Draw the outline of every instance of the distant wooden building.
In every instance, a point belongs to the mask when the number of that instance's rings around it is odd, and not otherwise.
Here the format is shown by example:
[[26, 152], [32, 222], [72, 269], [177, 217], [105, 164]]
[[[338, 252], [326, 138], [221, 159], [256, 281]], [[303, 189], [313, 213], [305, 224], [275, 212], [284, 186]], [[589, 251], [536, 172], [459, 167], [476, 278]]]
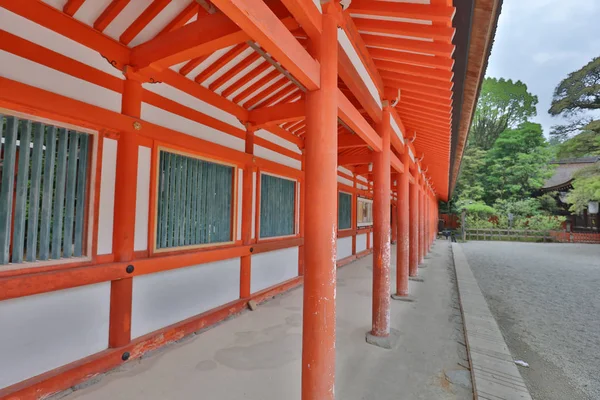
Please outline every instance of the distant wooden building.
[[554, 161], [550, 163], [557, 165], [556, 169], [552, 177], [547, 180], [544, 186], [540, 191], [540, 194], [547, 193], [553, 193], [560, 208], [559, 215], [567, 216], [566, 227], [567, 231], [580, 232], [598, 232], [600, 224], [600, 214], [590, 214], [586, 209], [580, 215], [573, 215], [569, 210], [569, 206], [566, 202], [567, 195], [573, 188], [572, 183], [574, 179], [573, 176], [575, 172], [596, 162], [600, 162], [600, 156], [591, 156], [593, 157], [572, 158]]

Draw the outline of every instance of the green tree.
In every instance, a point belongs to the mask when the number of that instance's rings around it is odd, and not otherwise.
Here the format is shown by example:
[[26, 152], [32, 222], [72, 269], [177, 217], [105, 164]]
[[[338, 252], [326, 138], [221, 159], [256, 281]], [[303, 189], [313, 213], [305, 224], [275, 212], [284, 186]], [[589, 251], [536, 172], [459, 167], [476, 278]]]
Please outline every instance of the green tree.
[[580, 69], [571, 73], [564, 79], [559, 84], [555, 89], [551, 106], [548, 112], [554, 116], [563, 116], [571, 120], [568, 124], [554, 126], [551, 132], [551, 136], [559, 137], [559, 140], [564, 141], [574, 133], [584, 130], [589, 131], [593, 131], [600, 134], [600, 120], [596, 120], [588, 114], [591, 111], [600, 110], [600, 57], [596, 57]]
[[475, 146], [467, 146], [462, 159], [460, 173], [455, 190], [455, 201], [460, 208], [460, 204], [466, 204], [470, 201], [475, 202], [481, 201], [485, 193], [485, 189], [483, 184], [483, 180], [485, 163], [485, 151]]
[[486, 78], [483, 82], [480, 95], [471, 126], [469, 139], [470, 143], [484, 150], [490, 149], [502, 132], [509, 128], [514, 128], [536, 114], [537, 97], [528, 92], [526, 85], [520, 81], [491, 78]]
[[545, 181], [553, 173], [548, 163], [551, 157], [551, 153], [543, 135], [541, 125], [533, 123], [525, 122], [516, 129], [509, 129], [501, 133], [491, 149], [486, 153], [486, 177], [485, 182], [486, 194], [484, 198], [487, 204], [493, 204], [497, 199], [514, 201], [529, 197], [534, 190], [542, 187]]
[[587, 209], [589, 201], [600, 201], [600, 161], [590, 166], [583, 168], [574, 173], [573, 190], [567, 195], [567, 201], [570, 205], [570, 211], [576, 214], [581, 213], [586, 207]]
[[600, 155], [600, 134], [593, 131], [585, 131], [565, 141], [557, 146], [556, 158], [559, 159], [584, 157], [587, 156]]

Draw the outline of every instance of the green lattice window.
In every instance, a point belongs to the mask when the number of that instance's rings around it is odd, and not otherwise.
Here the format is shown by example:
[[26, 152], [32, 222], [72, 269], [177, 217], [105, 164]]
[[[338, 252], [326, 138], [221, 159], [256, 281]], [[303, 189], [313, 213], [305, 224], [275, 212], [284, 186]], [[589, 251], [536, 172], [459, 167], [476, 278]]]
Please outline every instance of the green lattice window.
[[295, 191], [296, 185], [295, 181], [266, 174], [261, 174], [260, 213], [260, 238], [265, 238], [294, 235], [295, 233]]
[[347, 193], [342, 192], [338, 192], [338, 230], [349, 229], [351, 228], [352, 195]]
[[0, 115], [0, 264], [42, 261], [84, 256], [86, 252], [86, 224], [89, 180], [91, 137], [87, 134], [65, 128], [21, 118]]
[[164, 151], [160, 151], [159, 164], [159, 173], [156, 245], [157, 249], [199, 245], [228, 242], [232, 241], [232, 208], [234, 167], [216, 163], [189, 156]]

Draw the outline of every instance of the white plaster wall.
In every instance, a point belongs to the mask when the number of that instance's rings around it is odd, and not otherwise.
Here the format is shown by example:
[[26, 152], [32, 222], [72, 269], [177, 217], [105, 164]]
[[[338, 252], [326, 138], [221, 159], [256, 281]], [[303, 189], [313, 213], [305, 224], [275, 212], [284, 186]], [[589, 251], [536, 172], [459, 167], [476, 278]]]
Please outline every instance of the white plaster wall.
[[136, 201], [135, 233], [134, 236], [134, 251], [148, 250], [149, 205], [151, 162], [151, 148], [140, 146], [138, 150], [138, 165], [137, 178]]
[[254, 293], [296, 277], [298, 274], [298, 247], [292, 247], [258, 254], [251, 256], [251, 292]]
[[132, 322], [131, 332], [133, 338], [138, 337], [220, 306], [239, 298], [240, 276], [240, 258], [235, 258], [216, 262], [203, 264], [152, 274], [137, 276], [133, 278]]
[[[124, 79], [122, 72], [110, 64], [102, 57], [100, 53], [42, 26], [35, 23], [8, 10], [4, 9], [0, 13], [0, 25], [2, 29], [15, 35], [65, 56], [107, 73], [120, 79]], [[85, 2], [82, 8], [88, 5], [101, 3], [102, 0]], [[5, 63], [3, 69], [8, 67]]]
[[360, 234], [356, 236], [356, 252], [359, 253], [367, 249], [367, 235], [365, 234]]
[[112, 253], [114, 214], [115, 184], [116, 173], [117, 141], [109, 138], [103, 138], [102, 160], [99, 205], [98, 238], [98, 246], [97, 253], [99, 255]]
[[237, 240], [242, 240], [242, 215], [243, 193], [243, 175], [244, 171], [241, 167], [238, 171], [238, 188], [237, 221]]
[[373, 241], [373, 232], [370, 232], [369, 234], [371, 247], [372, 247]]
[[337, 181], [351, 187], [353, 187], [354, 182], [346, 178], [342, 177], [338, 175], [337, 177]]
[[299, 149], [297, 145], [278, 136], [264, 129], [260, 129], [255, 132], [255, 135], [268, 141], [283, 147], [292, 151], [298, 154], [302, 154], [301, 150]]
[[142, 103], [141, 112], [141, 119], [179, 132], [230, 148], [243, 152], [245, 149], [245, 141], [239, 138], [191, 120], [169, 112], [162, 109], [146, 103]]
[[280, 164], [288, 166], [295, 169], [300, 170], [301, 168], [301, 161], [283, 155], [271, 150], [255, 144], [254, 149], [254, 155], [261, 158], [276, 162]]
[[212, 117], [235, 127], [245, 130], [245, 126], [233, 115], [222, 110], [178, 89], [166, 84], [153, 84], [147, 83], [142, 85], [145, 89], [160, 95], [197, 111], [204, 114]]
[[336, 259], [339, 260], [348, 257], [352, 255], [352, 237], [346, 237], [344, 238], [338, 238], [337, 241], [337, 255]]
[[381, 110], [382, 104], [378, 90], [352, 43], [352, 42], [346, 33], [343, 28], [338, 28], [338, 43], [339, 43], [366, 85], [369, 92]]
[[105, 88], [71, 76], [53, 69], [26, 59], [14, 55], [0, 49], [0, 76], [80, 101], [116, 112], [120, 112], [121, 106], [121, 95]]
[[0, 302], [0, 389], [101, 351], [108, 347], [109, 312], [110, 306], [110, 282], [97, 284], [8, 300]]

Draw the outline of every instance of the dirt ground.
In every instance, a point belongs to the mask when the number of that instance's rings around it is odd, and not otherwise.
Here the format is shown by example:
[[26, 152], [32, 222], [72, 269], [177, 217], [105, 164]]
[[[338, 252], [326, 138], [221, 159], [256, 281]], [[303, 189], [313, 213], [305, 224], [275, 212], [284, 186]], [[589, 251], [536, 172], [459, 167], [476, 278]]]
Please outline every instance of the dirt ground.
[[600, 245], [496, 242], [471, 241], [463, 245], [463, 250], [514, 357], [528, 362], [531, 368], [521, 368], [521, 372], [535, 400], [577, 400], [600, 399], [600, 304]]

